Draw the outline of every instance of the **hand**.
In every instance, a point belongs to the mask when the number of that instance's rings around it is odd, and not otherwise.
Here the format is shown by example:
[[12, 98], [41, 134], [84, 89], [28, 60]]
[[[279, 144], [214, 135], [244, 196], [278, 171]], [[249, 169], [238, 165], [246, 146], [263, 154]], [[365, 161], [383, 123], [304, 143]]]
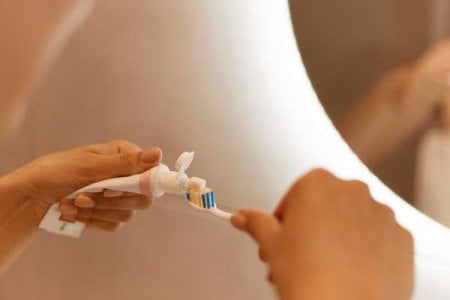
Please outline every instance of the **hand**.
[[80, 194], [75, 201], [63, 198], [79, 189], [95, 182], [115, 177], [137, 174], [149, 169], [159, 164], [161, 159], [161, 151], [157, 148], [152, 148], [145, 151], [133, 144], [123, 141], [114, 141], [108, 143], [89, 146], [68, 151], [49, 155], [40, 158], [12, 174], [8, 176], [7, 180], [14, 182], [17, 187], [22, 199], [27, 199], [33, 203], [34, 221], [37, 226], [51, 205], [61, 199], [60, 208], [63, 215], [68, 219], [78, 220], [84, 222], [89, 226], [109, 230], [117, 230], [123, 222], [129, 221], [136, 209], [143, 209], [149, 207], [152, 201], [150, 197], [128, 193], [120, 193], [112, 191], [106, 191], [96, 194]]
[[284, 198], [273, 215], [253, 210], [242, 210], [232, 217], [232, 222], [237, 228], [250, 234], [258, 243], [261, 259], [269, 264], [270, 270], [270, 278], [277, 289], [281, 299], [407, 299], [411, 296], [413, 281], [413, 241], [411, 235], [396, 223], [393, 212], [385, 206], [373, 201], [365, 184], [357, 181], [343, 181], [322, 170], [315, 170], [297, 182]]

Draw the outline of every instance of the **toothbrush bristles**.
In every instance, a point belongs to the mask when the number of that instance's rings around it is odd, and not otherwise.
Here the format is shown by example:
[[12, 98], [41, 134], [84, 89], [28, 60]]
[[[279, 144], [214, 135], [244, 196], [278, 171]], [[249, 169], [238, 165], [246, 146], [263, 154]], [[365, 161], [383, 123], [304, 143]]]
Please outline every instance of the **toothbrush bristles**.
[[192, 204], [197, 207], [204, 209], [208, 209], [215, 208], [216, 206], [215, 198], [215, 194], [213, 190], [206, 188], [202, 192], [198, 192], [190, 191], [186, 194], [186, 199]]

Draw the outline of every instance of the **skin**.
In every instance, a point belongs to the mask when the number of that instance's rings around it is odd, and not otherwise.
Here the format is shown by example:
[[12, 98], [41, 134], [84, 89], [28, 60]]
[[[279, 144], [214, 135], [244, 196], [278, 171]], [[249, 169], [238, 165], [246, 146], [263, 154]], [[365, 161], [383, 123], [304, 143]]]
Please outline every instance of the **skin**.
[[[360, 183], [351, 183], [340, 181], [324, 171], [316, 171], [299, 181], [287, 195], [274, 215], [251, 210], [243, 211], [233, 217], [233, 224], [252, 235], [260, 246], [261, 258], [271, 266], [271, 279], [277, 288], [281, 299], [387, 299], [404, 299], [411, 293], [412, 281], [412, 241], [410, 235], [396, 224], [391, 211], [371, 200], [366, 188]], [[157, 147], [144, 150], [126, 141], [113, 141], [108, 143], [88, 146], [42, 157], [14, 172], [0, 177], [0, 275], [6, 270], [32, 240], [38, 231], [38, 225], [50, 206], [59, 201], [61, 211], [65, 217], [84, 222], [92, 227], [113, 231], [132, 218], [135, 210], [148, 208], [153, 200], [143, 196], [106, 191], [96, 194], [82, 194], [74, 201], [63, 198], [80, 188], [103, 179], [140, 173], [158, 164], [161, 159], [161, 152]], [[50, 67], [62, 45], [87, 15], [88, 10], [80, 9], [90, 0], [18, 0], [12, 1], [0, 0], [0, 7], [3, 13], [0, 19], [0, 34], [3, 46], [0, 50], [0, 131], [10, 128], [16, 111], [21, 107]]]
[[[65, 218], [85, 222], [88, 226], [110, 231], [116, 230], [131, 219], [137, 209], [144, 209], [150, 206], [152, 199], [140, 195], [115, 193], [111, 191], [105, 191], [101, 194], [81, 194], [75, 201], [62, 199], [67, 195], [88, 184], [104, 179], [135, 174], [146, 170], [158, 164], [161, 159], [161, 151], [157, 148], [143, 150], [137, 146], [125, 141], [114, 141], [104, 144], [94, 145], [42, 157], [18, 170], [0, 178], [0, 275], [4, 272], [31, 241], [38, 231], [38, 225], [50, 206], [61, 199], [60, 208]], [[17, 112], [23, 110], [29, 96], [43, 79], [66, 42], [87, 17], [94, 2], [90, 0], [41, 0], [37, 1], [21, 0], [14, 1], [0, 0], [2, 15], [0, 19], [0, 35], [2, 42], [0, 53], [0, 133], [8, 133], [17, 121]]]
[[[77, 190], [87, 185], [104, 179], [141, 173], [159, 164], [161, 159], [161, 151], [157, 148], [151, 148], [145, 151], [137, 146], [125, 141], [113, 141], [108, 143], [88, 146], [64, 152], [51, 154], [38, 159], [12, 173], [0, 178], [0, 197], [3, 201], [0, 210], [0, 274], [5, 271], [31, 241], [38, 231], [39, 224], [51, 205]], [[68, 218], [84, 222], [90, 227], [98, 228], [108, 231], [114, 231], [120, 228], [124, 222], [130, 221], [136, 210], [149, 208], [153, 200], [149, 197], [131, 194], [119, 194], [106, 191], [98, 194], [80, 195], [75, 201], [63, 200], [60, 204], [64, 215]]]
[[232, 219], [234, 226], [252, 236], [259, 246], [260, 258], [269, 265], [269, 278], [276, 288], [281, 299], [285, 300], [316, 299], [326, 300], [387, 299], [398, 300], [411, 298], [413, 283], [413, 240], [410, 234], [397, 223], [391, 209], [374, 201], [371, 197], [367, 186], [359, 181], [342, 181], [323, 170], [315, 170], [297, 182], [287, 194], [273, 214], [252, 210], [243, 210], [234, 215]]
[[377, 84], [370, 90], [366, 96], [349, 111], [337, 126], [344, 138], [364, 162], [370, 166], [374, 165], [396, 150], [407, 141], [418, 135], [426, 128], [432, 125], [436, 119], [440, 126], [447, 130], [450, 126], [450, 39], [437, 44], [412, 63], [398, 68], [383, 76]]

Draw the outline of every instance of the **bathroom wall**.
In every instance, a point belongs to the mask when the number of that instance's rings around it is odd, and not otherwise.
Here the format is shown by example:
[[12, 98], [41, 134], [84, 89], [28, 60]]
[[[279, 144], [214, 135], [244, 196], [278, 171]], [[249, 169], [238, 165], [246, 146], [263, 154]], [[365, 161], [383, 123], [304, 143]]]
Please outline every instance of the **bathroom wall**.
[[[337, 1], [329, 0], [290, 0], [295, 30], [307, 69], [317, 92], [328, 113], [335, 122], [358, 100], [380, 75], [398, 65], [409, 62], [415, 58], [430, 45], [431, 29], [432, 1], [424, 0], [415, 1], [401, 0], [388, 0], [370, 1], [348, 0]], [[406, 199], [413, 199], [412, 190], [415, 154], [417, 139], [406, 144], [396, 153], [374, 168], [375, 173], [392, 188]]]

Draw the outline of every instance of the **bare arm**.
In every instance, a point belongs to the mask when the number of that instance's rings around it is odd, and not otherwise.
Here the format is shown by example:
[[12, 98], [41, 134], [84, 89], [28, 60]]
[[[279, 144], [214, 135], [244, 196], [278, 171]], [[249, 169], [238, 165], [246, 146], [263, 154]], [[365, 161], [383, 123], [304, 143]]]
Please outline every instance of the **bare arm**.
[[[0, 178], [0, 275], [5, 272], [12, 263], [22, 252], [32, 240], [38, 230], [38, 225], [51, 205], [80, 188], [87, 185], [104, 179], [140, 173], [159, 164], [161, 157], [161, 151], [157, 148], [151, 148], [144, 151], [136, 145], [123, 141], [113, 141], [108, 143], [89, 146], [45, 156], [4, 177]], [[122, 223], [129, 221], [134, 215], [136, 210], [149, 208], [153, 198], [147, 196], [131, 194], [123, 194], [112, 196], [102, 193], [95, 194], [83, 194], [70, 203], [63, 201], [60, 205], [60, 209], [65, 218], [85, 222], [88, 226], [108, 231], [114, 231], [121, 227]]]
[[430, 125], [435, 118], [439, 109], [448, 106], [445, 101], [448, 90], [448, 74], [450, 74], [450, 43], [446, 42], [437, 45], [412, 64], [398, 68], [385, 75], [369, 92], [344, 118], [338, 126], [344, 138], [363, 161], [370, 165], [375, 164], [394, 151], [405, 142], [418, 134], [425, 128]]
[[[37, 232], [37, 221], [33, 213], [33, 209], [31, 201], [27, 201], [22, 195], [18, 195], [19, 190], [13, 190], [13, 187], [6, 183], [7, 179], [3, 178], [0, 185], [0, 199], [2, 202], [2, 206], [0, 209], [3, 217], [0, 221], [0, 275], [4, 273], [11, 264], [23, 251], [31, 241]], [[7, 204], [9, 203], [14, 204], [14, 206]], [[11, 199], [12, 195], [14, 195], [14, 199]]]

